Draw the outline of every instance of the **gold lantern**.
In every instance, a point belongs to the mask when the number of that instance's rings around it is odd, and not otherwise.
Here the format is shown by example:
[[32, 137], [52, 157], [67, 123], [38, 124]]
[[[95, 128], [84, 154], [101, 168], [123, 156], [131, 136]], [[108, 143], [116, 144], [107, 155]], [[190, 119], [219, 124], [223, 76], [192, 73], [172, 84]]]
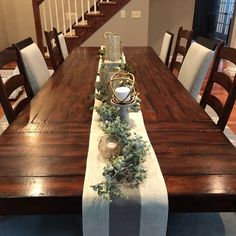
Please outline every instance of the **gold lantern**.
[[111, 77], [109, 84], [110, 89], [112, 97], [112, 103], [117, 104], [125, 105], [126, 104], [132, 104], [136, 99], [137, 93], [135, 89], [135, 78], [133, 74], [128, 72], [121, 71], [116, 73]]

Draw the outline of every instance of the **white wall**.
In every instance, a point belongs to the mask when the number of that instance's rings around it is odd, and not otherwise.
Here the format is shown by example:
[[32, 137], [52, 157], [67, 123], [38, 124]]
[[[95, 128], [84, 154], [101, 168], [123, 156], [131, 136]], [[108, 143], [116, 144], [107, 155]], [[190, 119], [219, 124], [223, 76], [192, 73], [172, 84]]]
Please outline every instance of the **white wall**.
[[6, 27], [5, 23], [5, 19], [3, 13], [2, 0], [0, 0], [0, 51], [5, 48], [8, 47], [8, 41]]
[[[148, 28], [149, 0], [133, 0], [122, 9], [126, 11], [126, 18], [122, 19], [119, 12], [103, 26], [88, 39], [82, 46], [99, 46], [101, 45], [104, 32], [115, 32], [121, 36], [122, 44], [124, 46], [148, 46]], [[141, 10], [142, 18], [138, 19], [131, 18], [131, 10]]]
[[3, 11], [8, 39], [8, 44], [11, 45], [11, 44], [19, 41], [30, 36], [35, 40], [36, 38], [34, 23], [32, 4], [32, 0], [2, 0]]
[[[193, 18], [194, 12], [195, 0], [150, 0], [149, 7], [149, 27], [148, 40], [148, 44], [153, 47], [155, 51], [159, 54], [163, 38], [164, 32], [168, 30], [175, 34], [173, 45], [175, 45], [176, 37], [179, 27], [182, 26], [187, 29], [192, 29]], [[173, 46], [172, 49], [173, 51]]]

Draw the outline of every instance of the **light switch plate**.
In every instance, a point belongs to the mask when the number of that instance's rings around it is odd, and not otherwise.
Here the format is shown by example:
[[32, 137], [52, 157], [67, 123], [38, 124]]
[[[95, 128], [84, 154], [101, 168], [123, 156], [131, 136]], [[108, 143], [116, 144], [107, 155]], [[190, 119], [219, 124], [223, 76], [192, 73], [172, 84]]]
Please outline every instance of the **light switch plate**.
[[132, 11], [132, 18], [141, 18], [141, 11]]
[[121, 16], [120, 14], [121, 18], [126, 18], [126, 11], [125, 10], [121, 10]]

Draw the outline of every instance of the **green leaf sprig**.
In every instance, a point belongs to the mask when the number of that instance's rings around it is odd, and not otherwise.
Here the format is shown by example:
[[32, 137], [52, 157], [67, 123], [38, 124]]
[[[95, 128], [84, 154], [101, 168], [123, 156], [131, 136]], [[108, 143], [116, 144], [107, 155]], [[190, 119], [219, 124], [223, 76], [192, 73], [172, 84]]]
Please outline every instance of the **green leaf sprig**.
[[120, 156], [114, 156], [111, 158], [109, 163], [105, 166], [102, 174], [104, 178], [102, 182], [92, 186], [93, 190], [97, 192], [99, 196], [105, 200], [110, 201], [117, 198], [123, 198], [128, 197], [122, 192], [121, 188], [124, 183], [132, 187], [136, 186], [143, 182], [147, 175], [147, 171], [144, 167], [143, 164], [146, 158], [147, 152], [148, 154], [149, 147], [146, 141], [144, 141], [142, 137], [135, 134], [132, 136], [128, 123], [120, 120], [119, 113], [119, 109], [111, 104], [104, 103], [98, 107], [93, 107], [98, 113], [102, 122], [101, 127], [105, 134], [112, 135], [120, 137], [123, 148]]

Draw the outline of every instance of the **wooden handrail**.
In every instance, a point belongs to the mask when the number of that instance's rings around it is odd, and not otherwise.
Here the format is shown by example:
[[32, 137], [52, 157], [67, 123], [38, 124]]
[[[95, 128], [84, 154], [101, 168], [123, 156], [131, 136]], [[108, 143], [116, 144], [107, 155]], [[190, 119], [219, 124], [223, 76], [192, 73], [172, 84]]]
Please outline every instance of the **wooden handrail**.
[[43, 38], [42, 30], [42, 27], [40, 13], [40, 8], [39, 8], [42, 2], [43, 4], [44, 0], [32, 0], [32, 4], [33, 8], [34, 18], [36, 34], [37, 42], [38, 46], [43, 54], [44, 51]]

